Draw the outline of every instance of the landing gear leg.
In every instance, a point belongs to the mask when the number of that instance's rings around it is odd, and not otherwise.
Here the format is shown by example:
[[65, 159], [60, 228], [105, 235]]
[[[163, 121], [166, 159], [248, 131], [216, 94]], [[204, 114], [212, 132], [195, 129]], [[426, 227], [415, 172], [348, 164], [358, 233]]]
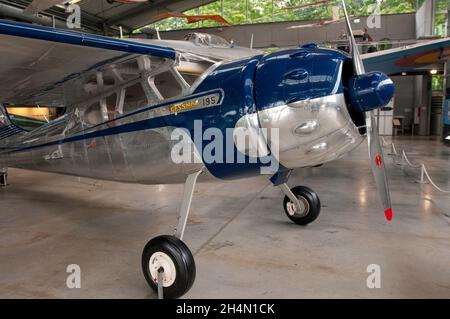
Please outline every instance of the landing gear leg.
[[7, 186], [8, 178], [8, 174], [7, 169], [0, 169], [0, 187], [5, 187]]
[[184, 235], [195, 186], [198, 177], [202, 171], [201, 170], [188, 176], [185, 185], [182, 203], [181, 204], [178, 225], [173, 236], [166, 235], [155, 237], [148, 242], [144, 249], [142, 257], [142, 266], [145, 279], [152, 289], [157, 292], [159, 297], [163, 296], [167, 298], [171, 299], [180, 297], [190, 290], [194, 282], [196, 274], [196, 268], [193, 256], [189, 249], [182, 240]]
[[307, 225], [316, 219], [320, 213], [321, 206], [319, 198], [315, 192], [309, 188], [304, 186], [298, 186], [290, 189], [288, 185], [286, 184], [292, 172], [292, 170], [282, 167], [279, 171], [271, 177], [271, 181], [274, 186], [278, 186], [283, 192], [286, 195], [283, 202], [284, 209], [286, 214], [290, 220], [299, 225]]
[[302, 225], [306, 225], [312, 222], [319, 216], [321, 207], [320, 200], [318, 196], [314, 191], [307, 187], [303, 186], [298, 186], [290, 189], [286, 183], [284, 183], [279, 185], [280, 188], [286, 195], [283, 202], [284, 209], [286, 214], [290, 220], [297, 224]]

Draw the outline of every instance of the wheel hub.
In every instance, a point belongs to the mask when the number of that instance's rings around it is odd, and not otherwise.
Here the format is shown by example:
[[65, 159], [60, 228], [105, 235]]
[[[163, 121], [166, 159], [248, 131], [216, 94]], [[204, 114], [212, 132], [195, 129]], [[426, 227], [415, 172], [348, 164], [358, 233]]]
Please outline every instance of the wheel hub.
[[154, 282], [157, 284], [158, 272], [161, 267], [164, 271], [163, 274], [163, 287], [169, 287], [175, 282], [176, 276], [176, 270], [175, 265], [170, 256], [165, 253], [161, 252], [155, 252], [150, 258], [149, 263], [149, 267], [151, 276]]
[[298, 215], [303, 217], [307, 215], [309, 211], [310, 207], [308, 202], [304, 197], [300, 196], [297, 196], [300, 206], [300, 211], [297, 207], [297, 205], [291, 201], [287, 202], [287, 210], [290, 216]]

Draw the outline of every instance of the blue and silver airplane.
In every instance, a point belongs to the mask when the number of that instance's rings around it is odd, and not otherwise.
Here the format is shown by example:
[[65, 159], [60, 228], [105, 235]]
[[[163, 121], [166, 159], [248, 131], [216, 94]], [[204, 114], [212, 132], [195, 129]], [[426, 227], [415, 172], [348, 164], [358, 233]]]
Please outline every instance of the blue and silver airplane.
[[[191, 33], [185, 41], [117, 39], [0, 20], [0, 184], [7, 186], [7, 168], [12, 167], [130, 183], [151, 184], [186, 183], [175, 235], [154, 237], [145, 246], [142, 257], [142, 266], [145, 278], [152, 289], [163, 291], [164, 297], [179, 298], [192, 287], [196, 272], [193, 256], [182, 240], [184, 233], [196, 182], [217, 179], [238, 179], [261, 174], [263, 168], [276, 162], [276, 169], [267, 177], [286, 194], [283, 204], [287, 217], [299, 225], [305, 225], [315, 220], [320, 212], [320, 199], [314, 191], [304, 186], [288, 187], [287, 183], [292, 169], [315, 166], [338, 159], [356, 147], [367, 137], [371, 166], [385, 215], [391, 221], [392, 210], [374, 111], [387, 105], [394, 93], [394, 84], [387, 75], [413, 69], [414, 60], [395, 65], [396, 60], [427, 52], [449, 52], [450, 38], [361, 56], [357, 49], [348, 17], [346, 21], [351, 42], [351, 54], [310, 44], [270, 54], [231, 45], [221, 38], [205, 34]], [[226, 139], [227, 132], [241, 130], [249, 132], [276, 129], [278, 139], [268, 134], [255, 134], [256, 144], [266, 145], [266, 152], [254, 154], [236, 144], [214, 151], [222, 154], [221, 160], [207, 160], [204, 153], [209, 146], [203, 136], [210, 129], [223, 133], [218, 139]], [[179, 141], [173, 139], [173, 131], [180, 129], [193, 138], [199, 126], [201, 141], [191, 138], [191, 154], [182, 154], [198, 160], [179, 162], [173, 161], [173, 151]], [[57, 116], [44, 120], [28, 119], [13, 113], [12, 108], [55, 108]], [[440, 54], [426, 63], [442, 62], [449, 54]], [[243, 163], [236, 160], [239, 155], [245, 159]]]

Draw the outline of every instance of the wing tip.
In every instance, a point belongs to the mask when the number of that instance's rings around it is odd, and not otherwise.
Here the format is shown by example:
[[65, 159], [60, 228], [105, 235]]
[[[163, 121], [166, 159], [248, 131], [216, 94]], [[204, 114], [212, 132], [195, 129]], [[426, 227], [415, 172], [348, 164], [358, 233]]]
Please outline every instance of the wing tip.
[[387, 209], [384, 212], [385, 215], [388, 221], [391, 221], [393, 217], [393, 212], [391, 207]]

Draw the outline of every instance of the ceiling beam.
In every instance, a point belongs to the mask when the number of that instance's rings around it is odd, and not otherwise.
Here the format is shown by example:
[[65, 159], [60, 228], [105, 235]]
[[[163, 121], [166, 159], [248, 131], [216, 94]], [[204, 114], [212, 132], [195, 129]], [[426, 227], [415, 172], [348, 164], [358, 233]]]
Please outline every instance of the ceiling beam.
[[[32, 1], [10, 0], [0, 0], [0, 14], [4, 16], [27, 22], [32, 22], [48, 26], [52, 26], [52, 17], [56, 18], [56, 24], [58, 28], [67, 28], [65, 22], [70, 13], [68, 13], [62, 8], [54, 6], [36, 15], [25, 15], [23, 12], [24, 8]], [[83, 31], [103, 34], [107, 33], [116, 35], [120, 33], [117, 28], [114, 28], [104, 23], [104, 20], [83, 10], [81, 12], [81, 26]], [[129, 27], [127, 31], [133, 31]]]

